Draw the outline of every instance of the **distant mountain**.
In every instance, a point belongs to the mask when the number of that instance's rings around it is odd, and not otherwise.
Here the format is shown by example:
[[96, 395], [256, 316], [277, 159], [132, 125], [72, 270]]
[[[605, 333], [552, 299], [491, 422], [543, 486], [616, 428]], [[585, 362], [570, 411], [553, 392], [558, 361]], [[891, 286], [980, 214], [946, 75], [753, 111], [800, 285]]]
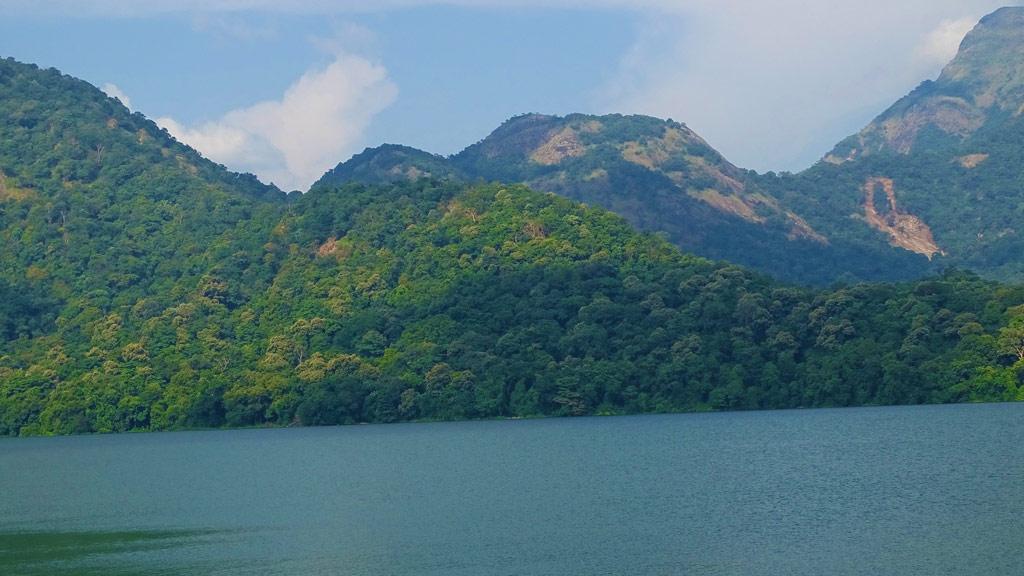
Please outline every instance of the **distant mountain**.
[[901, 279], [923, 274], [928, 266], [927, 259], [872, 242], [835, 242], [763, 190], [753, 174], [734, 166], [685, 125], [644, 116], [594, 116], [577, 114], [564, 117], [530, 114], [510, 119], [482, 141], [451, 157], [444, 165], [441, 158], [419, 151], [389, 146], [367, 150], [329, 172], [321, 182], [387, 182], [406, 177], [414, 179], [428, 172], [443, 178], [524, 183], [533, 188], [613, 210], [642, 230], [661, 232], [677, 246], [703, 256], [751, 266], [782, 279], [817, 284], [843, 279], [876, 278]]
[[387, 184], [408, 181], [414, 181], [421, 178], [444, 179], [461, 179], [462, 175], [445, 157], [428, 153], [408, 146], [386, 144], [375, 148], [368, 149], [324, 174], [314, 186], [329, 185], [337, 185], [352, 182], [358, 182], [368, 184]]
[[[856, 286], [826, 291], [783, 286], [760, 274], [683, 253], [658, 236], [639, 233], [618, 215], [516, 184], [472, 184], [436, 178], [448, 168], [435, 157], [396, 147], [363, 156], [365, 170], [335, 171], [304, 195], [289, 195], [212, 163], [83, 81], [8, 60], [0, 62], [0, 366], [0, 435], [49, 434], [204, 427], [312, 424], [789, 407], [1024, 399], [1014, 363], [1024, 335], [1024, 288], [1003, 286], [960, 271], [913, 284]], [[680, 125], [644, 119], [603, 118], [605, 141], [588, 139], [589, 119], [566, 119], [527, 118], [504, 135], [468, 152], [455, 163], [505, 165], [498, 142], [539, 141], [523, 164], [538, 181], [576, 178], [599, 169], [570, 163], [621, 157], [621, 164], [608, 162], [610, 183], [668, 182], [656, 195], [628, 187], [639, 205], [660, 194], [684, 207], [785, 236], [796, 224], [769, 199], [759, 203], [743, 177]], [[719, 208], [713, 202], [747, 205], [767, 226]], [[399, 181], [376, 186], [336, 183], [350, 175]], [[565, 135], [554, 142], [542, 135], [555, 128]], [[621, 177], [611, 174], [632, 165], [638, 169]]]
[[[985, 128], [1003, 130], [1007, 123], [1024, 112], [1024, 7], [1007, 7], [985, 16], [964, 39], [956, 56], [943, 70], [936, 81], [927, 81], [884, 112], [859, 133], [841, 142], [824, 160], [829, 163], [839, 164], [877, 154], [947, 153], [959, 147]], [[978, 165], [984, 160], [976, 157], [962, 159], [962, 164]]]
[[860, 132], [842, 141], [816, 167], [796, 176], [757, 180], [782, 204], [802, 214], [813, 227], [830, 237], [864, 241], [874, 238], [933, 259], [939, 264], [967, 267], [994, 278], [1024, 280], [1024, 7], [1003, 8], [983, 18], [962, 42], [959, 52], [935, 81], [926, 81], [875, 119]]
[[641, 116], [525, 115], [509, 120], [482, 141], [442, 162], [440, 157], [406, 151], [407, 158], [389, 154], [388, 179], [362, 177], [361, 172], [376, 173], [360, 165], [388, 150], [369, 151], [339, 166], [340, 181], [393, 181], [396, 175], [416, 176], [426, 172], [446, 178], [527, 183], [530, 187], [613, 210], [642, 230], [660, 232], [679, 247], [697, 254], [749, 266], [788, 281], [823, 285], [837, 281], [912, 279], [950, 267], [965, 267], [997, 279], [1024, 280], [1024, 93], [1024, 7], [1010, 7], [988, 14], [965, 38], [956, 57], [935, 81], [926, 81], [859, 132], [843, 140], [815, 166], [799, 174], [758, 174], [735, 167], [684, 124]]

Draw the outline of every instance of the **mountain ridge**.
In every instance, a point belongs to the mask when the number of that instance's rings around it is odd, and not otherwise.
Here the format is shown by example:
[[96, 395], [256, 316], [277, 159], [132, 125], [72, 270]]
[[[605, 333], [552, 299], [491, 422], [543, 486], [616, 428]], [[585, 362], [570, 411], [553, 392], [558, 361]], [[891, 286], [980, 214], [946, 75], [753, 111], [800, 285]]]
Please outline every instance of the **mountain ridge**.
[[[481, 181], [523, 182], [530, 187], [609, 209], [621, 215], [641, 230], [664, 233], [677, 246], [705, 257], [722, 259], [764, 271], [786, 280], [825, 285], [842, 276], [848, 279], [873, 278], [907, 279], [925, 272], [928, 260], [863, 243], [835, 242], [763, 189], [753, 174], [732, 164], [684, 124], [640, 115], [578, 115], [556, 116], [532, 113], [511, 118], [482, 140], [445, 159], [445, 177], [468, 182]], [[391, 173], [420, 169], [414, 164], [403, 164], [404, 157], [392, 156], [387, 163], [390, 174], [375, 174], [364, 159], [390, 155], [391, 149], [383, 147], [368, 150], [330, 171], [322, 182], [341, 183], [355, 181], [374, 183], [392, 180]], [[419, 155], [437, 163], [441, 158], [421, 151]], [[836, 261], [844, 262], [844, 269], [836, 272]]]
[[[966, 267], [992, 278], [1017, 281], [1024, 279], [1024, 234], [1020, 215], [1024, 207], [1020, 170], [1024, 154], [1024, 7], [1007, 7], [986, 16], [965, 37], [957, 54], [935, 80], [928, 80], [879, 115], [862, 130], [842, 141], [816, 165], [799, 174], [778, 179], [760, 178], [761, 185], [827, 235], [868, 240], [873, 237], [926, 254], [939, 265]], [[879, 196], [871, 194], [872, 182], [887, 181], [889, 206], [877, 203]], [[909, 224], [902, 231], [899, 222]]]
[[877, 116], [864, 129], [838, 143], [819, 163], [798, 174], [758, 174], [736, 167], [683, 124], [641, 116], [573, 114], [563, 117], [529, 113], [509, 119], [483, 140], [445, 159], [449, 177], [466, 180], [522, 182], [532, 187], [611, 209], [642, 230], [665, 233], [675, 245], [700, 255], [752, 267], [787, 281], [821, 285], [835, 282], [905, 280], [931, 274], [948, 267], [968, 267], [995, 279], [1024, 280], [1024, 262], [1012, 253], [1024, 253], [1024, 229], [1013, 215], [1024, 209], [1024, 197], [1017, 192], [1018, 167], [1024, 159], [1024, 47], [1024, 7], [1006, 7], [985, 16], [964, 39], [957, 54], [936, 79], [925, 82]]
[[[682, 252], [658, 235], [640, 233], [614, 213], [517, 184], [472, 184], [428, 178], [378, 185], [321, 183], [305, 194], [287, 197], [199, 158], [96, 89], [52, 72], [4, 61], [0, 66], [0, 168], [5, 175], [0, 205], [0, 435], [30, 435], [233, 426], [277, 426], [488, 418], [1024, 399], [1015, 349], [1024, 337], [1024, 287], [1004, 286], [961, 272], [901, 285], [862, 285], [820, 291], [781, 284], [764, 275]], [[654, 123], [618, 143], [590, 142], [598, 156], [564, 154], [573, 144], [551, 146], [564, 161], [533, 169], [548, 179], [567, 164], [613, 157], [637, 181], [673, 181], [622, 155], [644, 154], [667, 174], [673, 166], [659, 163], [665, 124]], [[678, 169], [694, 181], [716, 181], [689, 162]], [[690, 206], [710, 210], [702, 200], [673, 192]], [[681, 147], [714, 160], [696, 141]], [[433, 159], [394, 147], [397, 156]]]

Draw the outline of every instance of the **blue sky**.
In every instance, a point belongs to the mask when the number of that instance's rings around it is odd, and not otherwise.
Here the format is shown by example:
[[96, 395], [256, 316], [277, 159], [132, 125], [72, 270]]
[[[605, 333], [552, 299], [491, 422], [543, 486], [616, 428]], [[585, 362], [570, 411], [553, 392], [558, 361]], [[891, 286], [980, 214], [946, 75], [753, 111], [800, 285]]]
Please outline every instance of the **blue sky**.
[[369, 1], [169, 0], [0, 0], [0, 55], [54, 67], [107, 89], [217, 161], [289, 188], [304, 188], [320, 173], [365, 147], [393, 141], [448, 155], [480, 139], [512, 115], [527, 112], [643, 113], [687, 122], [736, 164], [760, 170], [801, 170], [923, 79], [935, 76], [975, 20], [1001, 3], [984, 0], [906, 0], [895, 7], [879, 1], [616, 0], [539, 2], [528, 0], [387, 0]]

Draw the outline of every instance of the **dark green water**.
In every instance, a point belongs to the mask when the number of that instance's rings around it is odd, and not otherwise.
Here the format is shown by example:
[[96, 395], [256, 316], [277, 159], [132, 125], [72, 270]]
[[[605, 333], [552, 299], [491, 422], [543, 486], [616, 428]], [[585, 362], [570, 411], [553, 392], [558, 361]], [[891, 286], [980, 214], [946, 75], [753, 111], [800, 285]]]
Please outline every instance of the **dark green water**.
[[0, 574], [376, 575], [964, 575], [1024, 575], [1024, 404], [856, 409], [180, 433], [0, 440]]

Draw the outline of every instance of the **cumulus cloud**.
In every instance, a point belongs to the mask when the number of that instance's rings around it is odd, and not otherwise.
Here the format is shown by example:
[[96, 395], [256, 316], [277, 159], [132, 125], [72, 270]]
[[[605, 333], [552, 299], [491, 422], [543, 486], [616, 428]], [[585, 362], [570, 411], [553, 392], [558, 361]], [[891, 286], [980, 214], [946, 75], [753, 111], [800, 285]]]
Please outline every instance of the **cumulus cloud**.
[[127, 96], [117, 85], [108, 82], [101, 87], [101, 90], [109, 96], [117, 99], [127, 108], [131, 109], [132, 105], [131, 101]]
[[171, 118], [159, 118], [156, 122], [179, 140], [192, 146], [210, 158], [236, 170], [248, 171], [285, 189], [305, 189], [325, 171], [352, 153], [364, 131], [374, 116], [393, 102], [397, 96], [397, 87], [389, 78], [385, 68], [360, 56], [341, 54], [326, 68], [310, 70], [290, 86], [279, 100], [261, 102], [248, 107], [231, 111], [218, 119], [195, 126], [187, 126]]

